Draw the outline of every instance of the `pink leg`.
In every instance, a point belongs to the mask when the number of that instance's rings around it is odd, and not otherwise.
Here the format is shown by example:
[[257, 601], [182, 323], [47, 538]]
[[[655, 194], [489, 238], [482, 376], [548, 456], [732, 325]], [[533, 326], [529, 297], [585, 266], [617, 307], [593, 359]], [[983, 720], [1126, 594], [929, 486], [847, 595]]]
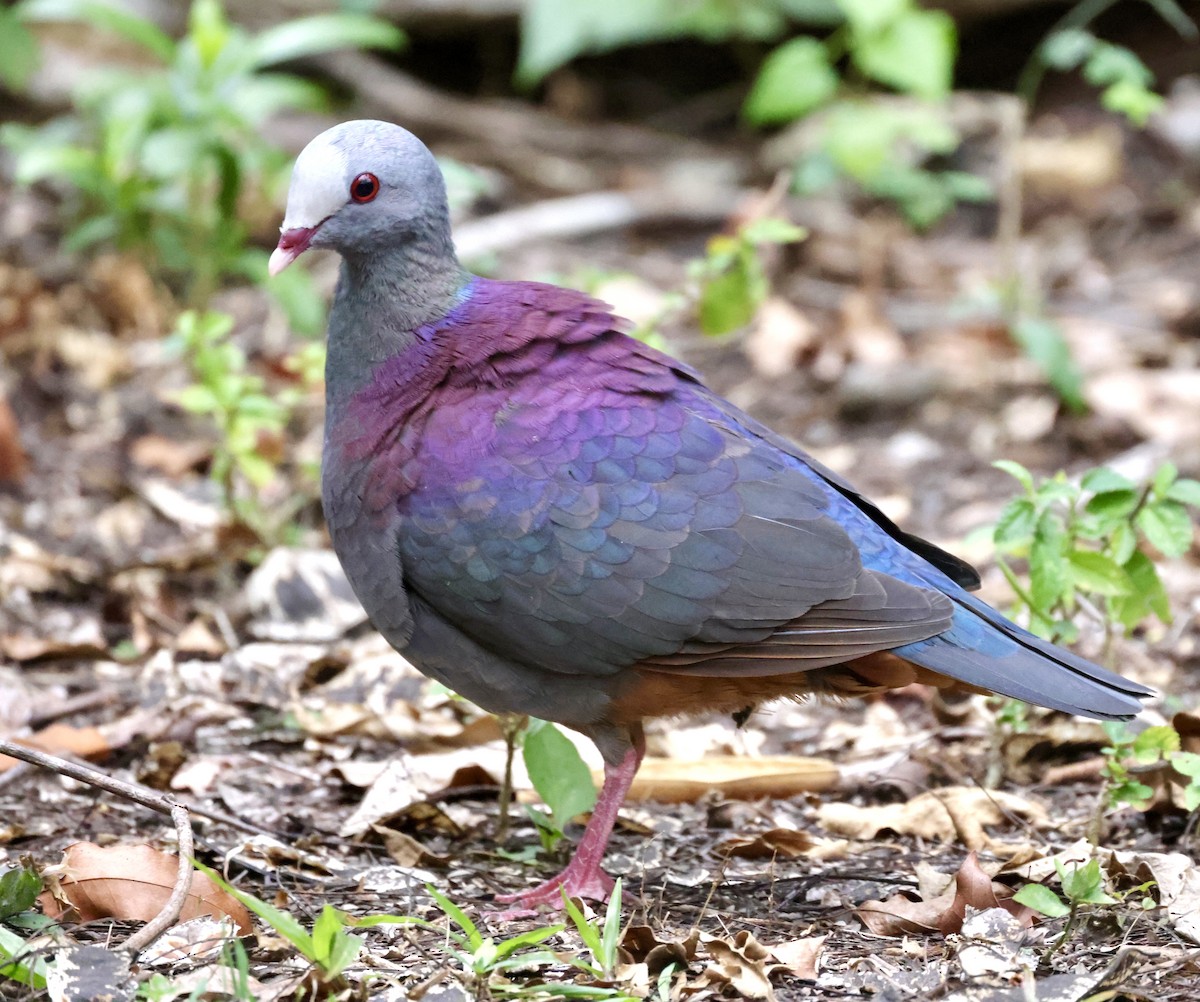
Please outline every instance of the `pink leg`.
[[525, 892], [497, 897], [500, 903], [515, 903], [522, 906], [502, 913], [497, 917], [505, 919], [532, 914], [537, 905], [548, 905], [554, 908], [562, 908], [561, 890], [565, 889], [567, 897], [579, 897], [602, 901], [608, 898], [613, 888], [613, 881], [601, 868], [604, 854], [619, 811], [644, 756], [645, 746], [641, 734], [637, 732], [634, 743], [617, 766], [605, 766], [605, 779], [590, 820], [568, 865], [560, 874]]

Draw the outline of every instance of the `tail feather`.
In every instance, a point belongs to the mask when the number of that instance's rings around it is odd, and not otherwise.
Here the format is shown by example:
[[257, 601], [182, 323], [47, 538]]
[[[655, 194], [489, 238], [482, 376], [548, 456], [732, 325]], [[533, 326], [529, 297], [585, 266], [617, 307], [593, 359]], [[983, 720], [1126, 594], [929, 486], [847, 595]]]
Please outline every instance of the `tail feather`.
[[1029, 633], [962, 589], [941, 587], [956, 604], [950, 629], [937, 636], [893, 649], [893, 653], [912, 662], [968, 684], [1057, 710], [1102, 719], [1129, 719], [1142, 710], [1141, 699], [1154, 694], [1152, 690], [1117, 675], [1073, 653]]

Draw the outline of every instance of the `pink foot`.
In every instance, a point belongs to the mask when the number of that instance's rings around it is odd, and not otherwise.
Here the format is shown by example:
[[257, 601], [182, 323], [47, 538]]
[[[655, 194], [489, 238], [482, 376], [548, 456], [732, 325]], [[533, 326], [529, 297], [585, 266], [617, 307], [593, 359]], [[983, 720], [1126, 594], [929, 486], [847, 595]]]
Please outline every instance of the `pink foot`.
[[518, 905], [499, 914], [497, 918], [504, 920], [536, 914], [535, 908], [548, 905], [551, 909], [563, 909], [562, 895], [564, 890], [568, 898], [582, 898], [602, 902], [607, 900], [612, 893], [614, 881], [594, 863], [582, 862], [577, 855], [561, 873], [529, 890], [519, 893], [497, 896], [496, 900], [501, 903]]
[[601, 868], [604, 852], [618, 812], [644, 754], [644, 746], [639, 725], [632, 745], [617, 765], [606, 765], [604, 783], [592, 815], [574, 855], [565, 869], [555, 877], [525, 892], [497, 897], [498, 902], [519, 904], [518, 908], [507, 910], [496, 916], [501, 920], [533, 915], [537, 906], [546, 905], [554, 909], [562, 909], [562, 889], [570, 897], [606, 901], [612, 892], [614, 882]]

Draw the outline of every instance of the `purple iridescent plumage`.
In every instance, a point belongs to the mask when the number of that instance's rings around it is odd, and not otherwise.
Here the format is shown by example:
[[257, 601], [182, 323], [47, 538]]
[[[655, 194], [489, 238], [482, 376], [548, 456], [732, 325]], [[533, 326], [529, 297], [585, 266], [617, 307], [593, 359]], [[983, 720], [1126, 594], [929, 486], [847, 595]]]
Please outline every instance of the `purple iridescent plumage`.
[[[298, 161], [286, 224], [313, 230], [313, 246], [333, 246], [345, 259], [330, 323], [323, 499], [334, 547], [373, 623], [418, 668], [490, 710], [526, 713], [572, 726], [597, 742], [607, 763], [605, 789], [577, 856], [563, 876], [521, 897], [528, 903], [554, 903], [561, 882], [570, 892], [601, 896], [608, 885], [598, 866], [616, 810], [641, 759], [641, 719], [709, 709], [735, 710], [759, 700], [814, 691], [850, 695], [921, 681], [999, 692], [1075, 713], [1121, 719], [1137, 712], [1146, 690], [1021, 630], [969, 593], [979, 580], [969, 565], [896, 527], [839, 477], [705, 387], [693, 370], [624, 334], [603, 303], [550, 285], [471, 278], [459, 268], [450, 247], [444, 195], [431, 158], [414, 136], [382, 123], [350, 123], [318, 138]], [[363, 169], [382, 181], [379, 205], [328, 207], [321, 199], [339, 197], [330, 161], [349, 179]]]

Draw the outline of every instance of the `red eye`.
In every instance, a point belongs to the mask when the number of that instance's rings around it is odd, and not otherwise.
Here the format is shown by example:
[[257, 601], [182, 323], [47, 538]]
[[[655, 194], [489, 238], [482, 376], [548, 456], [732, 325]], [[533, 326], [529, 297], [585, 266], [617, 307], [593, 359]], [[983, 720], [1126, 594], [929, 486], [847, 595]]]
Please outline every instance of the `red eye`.
[[372, 201], [378, 194], [380, 190], [380, 182], [374, 174], [368, 173], [362, 173], [355, 177], [350, 186], [350, 195], [353, 201], [360, 203], [366, 203]]

